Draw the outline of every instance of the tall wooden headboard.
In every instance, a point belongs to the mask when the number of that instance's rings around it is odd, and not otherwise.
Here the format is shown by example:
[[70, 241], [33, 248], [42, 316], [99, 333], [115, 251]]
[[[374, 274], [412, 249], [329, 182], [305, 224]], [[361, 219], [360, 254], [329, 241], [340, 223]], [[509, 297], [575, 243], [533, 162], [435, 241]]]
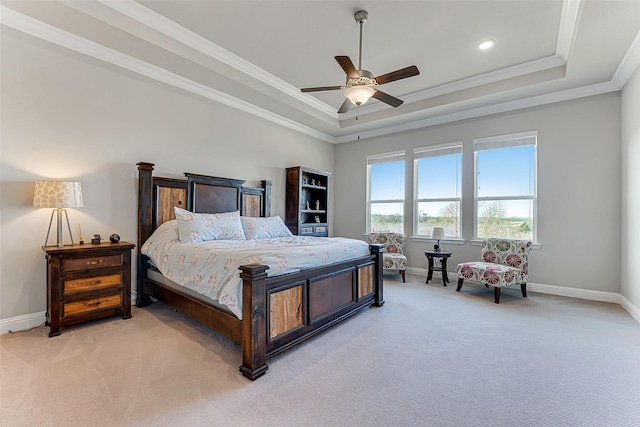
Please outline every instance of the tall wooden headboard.
[[138, 242], [137, 240], [139, 275], [146, 272], [146, 260], [143, 260], [140, 251], [141, 247], [153, 233], [159, 225], [169, 220], [175, 219], [174, 206], [200, 213], [221, 213], [239, 210], [242, 216], [267, 217], [271, 215], [271, 187], [272, 183], [269, 179], [261, 181], [261, 188], [243, 187], [245, 180], [209, 176], [189, 173], [185, 173], [186, 179], [178, 179], [158, 177], [153, 176], [154, 163], [137, 162], [139, 174], [138, 189]]

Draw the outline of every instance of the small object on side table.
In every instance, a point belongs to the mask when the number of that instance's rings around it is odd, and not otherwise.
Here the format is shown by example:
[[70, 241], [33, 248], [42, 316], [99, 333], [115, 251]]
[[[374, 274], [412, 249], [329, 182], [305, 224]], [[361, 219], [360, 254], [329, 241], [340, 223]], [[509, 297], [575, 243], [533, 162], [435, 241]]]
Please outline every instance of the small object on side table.
[[[447, 260], [452, 254], [452, 252], [441, 251], [440, 250], [436, 251], [425, 251], [424, 253], [428, 260], [428, 264], [429, 268], [426, 280], [427, 285], [432, 278], [434, 271], [441, 271], [442, 275], [443, 285], [445, 286], [449, 281], [447, 273]], [[441, 267], [434, 267], [433, 262], [434, 258], [439, 259], [441, 263]]]
[[121, 241], [119, 243], [91, 245], [67, 245], [62, 248], [56, 247], [43, 247], [47, 262], [47, 304], [46, 323], [50, 328], [49, 337], [60, 335], [60, 327], [112, 315], [119, 314], [125, 319], [131, 318], [131, 251], [136, 245]]
[[84, 242], [83, 238], [80, 224], [76, 223], [76, 227], [78, 235], [79, 240], [79, 244], [84, 244]]
[[100, 244], [101, 240], [101, 235], [99, 234], [94, 234], [92, 239], [91, 240], [91, 244]]
[[117, 234], [111, 234], [109, 238], [111, 243], [118, 243], [120, 240], [120, 236]]
[[434, 227], [432, 231], [432, 239], [436, 240], [436, 244], [434, 246], [434, 251], [440, 251], [443, 249], [440, 245], [440, 240], [446, 239], [445, 238], [446, 234], [445, 233], [445, 229], [442, 227]]

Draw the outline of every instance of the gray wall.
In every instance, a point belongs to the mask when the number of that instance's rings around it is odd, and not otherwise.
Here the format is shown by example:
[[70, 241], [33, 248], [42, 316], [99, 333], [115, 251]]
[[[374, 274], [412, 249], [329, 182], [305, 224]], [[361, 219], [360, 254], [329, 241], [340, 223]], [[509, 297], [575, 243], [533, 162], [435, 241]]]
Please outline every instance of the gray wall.
[[622, 192], [623, 196], [622, 203], [622, 229], [621, 251], [622, 255], [621, 294], [637, 308], [640, 308], [640, 282], [636, 276], [637, 268], [640, 264], [640, 248], [636, 243], [636, 239], [640, 239], [640, 224], [638, 220], [640, 216], [640, 169], [638, 165], [640, 161], [640, 68], [638, 68], [623, 89], [622, 94]]
[[43, 244], [51, 210], [32, 208], [34, 181], [40, 179], [60, 179], [81, 181], [85, 198], [84, 208], [68, 210], [75, 235], [75, 223], [81, 224], [85, 241], [95, 232], [107, 237], [116, 231], [126, 241], [136, 242], [137, 188], [136, 161], [155, 162], [158, 176], [183, 177], [182, 173], [189, 172], [244, 179], [256, 186], [261, 179], [273, 179], [273, 214], [284, 216], [284, 167], [302, 165], [333, 172], [334, 146], [275, 125], [255, 117], [157, 83], [3, 28], [1, 36], [1, 97], [2, 125], [1, 129], [0, 244], [0, 320], [41, 312], [46, 308], [44, 256], [40, 248]]
[[[632, 244], [640, 229], [632, 221], [640, 212], [640, 196], [633, 192], [640, 184], [640, 175], [632, 165], [640, 159], [639, 102], [639, 73], [626, 85], [621, 99], [619, 94], [610, 94], [428, 128], [392, 136], [333, 146], [245, 114], [33, 39], [2, 27], [0, 52], [2, 125], [0, 132], [0, 320], [41, 312], [45, 310], [45, 264], [41, 250], [50, 214], [49, 210], [32, 208], [33, 184], [36, 179], [70, 179], [82, 181], [86, 207], [70, 211], [71, 224], [80, 223], [85, 235], [119, 233], [124, 240], [136, 241], [136, 161], [156, 162], [158, 175], [180, 177], [184, 171], [247, 179], [251, 185], [262, 179], [273, 179], [273, 214], [284, 215], [284, 167], [302, 165], [333, 172], [333, 234], [361, 238], [364, 230], [366, 155], [423, 146], [463, 140], [465, 152], [463, 186], [463, 222], [466, 245], [448, 247], [455, 252], [450, 264], [477, 258], [479, 248], [469, 244], [473, 222], [473, 180], [472, 139], [538, 129], [539, 199], [539, 240], [543, 247], [532, 254], [531, 280], [538, 283], [623, 293], [636, 307], [640, 305], [640, 289], [632, 283], [633, 268], [640, 260], [640, 253]], [[433, 244], [409, 239], [406, 246], [411, 267], [426, 268], [423, 252]], [[407, 225], [412, 224], [412, 162], [407, 162]], [[622, 286], [618, 263], [623, 252]], [[621, 137], [624, 158], [621, 162]]]
[[[612, 292], [620, 292], [620, 256], [621, 196], [620, 93], [613, 93], [433, 127], [401, 134], [339, 145], [336, 149], [335, 180], [335, 233], [360, 239], [365, 231], [365, 218], [360, 213], [365, 211], [366, 155], [404, 149], [411, 160], [413, 148], [463, 140], [463, 238], [467, 240], [464, 245], [444, 245], [454, 253], [449, 263], [451, 272], [457, 263], [479, 258], [479, 247], [470, 245], [473, 231], [473, 139], [483, 137], [538, 130], [538, 241], [543, 246], [531, 254], [530, 282]], [[404, 249], [411, 267], [427, 268], [423, 252], [434, 244], [408, 238]], [[406, 169], [405, 235], [411, 236], [413, 219], [412, 210], [413, 161], [409, 160]]]

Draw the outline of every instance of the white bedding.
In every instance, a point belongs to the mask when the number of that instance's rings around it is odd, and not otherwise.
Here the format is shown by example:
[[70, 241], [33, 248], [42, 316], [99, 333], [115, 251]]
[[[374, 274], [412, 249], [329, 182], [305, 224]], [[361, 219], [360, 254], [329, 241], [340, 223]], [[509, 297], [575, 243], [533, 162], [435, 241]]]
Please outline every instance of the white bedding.
[[242, 282], [239, 276], [238, 266], [249, 264], [261, 264], [269, 266], [267, 272], [268, 276], [276, 276], [369, 255], [370, 251], [367, 243], [359, 240], [336, 237], [331, 238], [303, 237], [298, 236], [248, 240], [213, 240], [196, 243], [180, 244], [177, 221], [173, 220], [165, 223], [159, 227], [142, 247], [142, 251], [160, 271], [163, 275], [181, 286], [189, 288], [214, 300], [227, 307], [240, 319], [242, 318], [241, 296]]

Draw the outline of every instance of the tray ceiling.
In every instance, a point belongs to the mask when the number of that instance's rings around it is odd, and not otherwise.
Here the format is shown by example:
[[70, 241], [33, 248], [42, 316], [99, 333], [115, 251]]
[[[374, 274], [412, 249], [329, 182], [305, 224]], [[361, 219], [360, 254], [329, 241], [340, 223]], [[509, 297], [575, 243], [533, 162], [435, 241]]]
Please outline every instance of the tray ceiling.
[[[611, 0], [605, 1], [566, 0], [532, 1], [220, 1], [50, 1], [42, 2], [2, 1], [0, 23], [11, 31], [23, 32], [60, 48], [75, 50], [91, 60], [116, 66], [333, 143], [339, 143], [483, 115], [620, 90], [640, 62], [640, 1]], [[352, 16], [358, 9], [368, 10], [369, 18], [363, 29], [362, 67], [378, 75], [416, 64], [421, 75], [383, 85], [383, 90], [405, 102], [396, 109], [374, 99], [344, 114], [336, 113], [345, 98], [341, 91], [302, 93], [300, 87], [342, 85], [346, 77], [333, 56], [348, 55], [357, 67], [359, 27]], [[496, 40], [494, 48], [482, 52], [476, 47], [484, 39]]]

